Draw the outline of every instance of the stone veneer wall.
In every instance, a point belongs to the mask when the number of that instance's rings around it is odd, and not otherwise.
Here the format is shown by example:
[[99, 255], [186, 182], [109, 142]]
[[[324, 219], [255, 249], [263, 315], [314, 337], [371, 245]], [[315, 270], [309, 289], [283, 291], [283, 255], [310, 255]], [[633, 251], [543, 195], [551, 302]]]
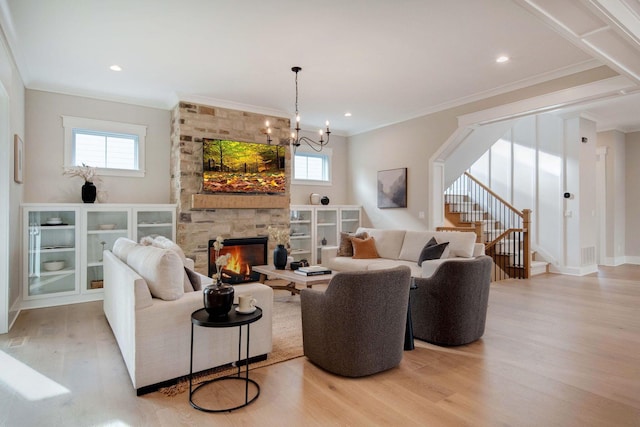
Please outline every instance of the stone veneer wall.
[[[265, 121], [269, 120], [273, 129], [272, 137], [274, 141], [281, 141], [284, 145], [289, 133], [290, 119], [276, 117], [185, 102], [180, 102], [172, 111], [171, 146], [171, 203], [177, 204], [177, 242], [183, 249], [187, 257], [194, 259], [197, 271], [206, 275], [207, 267], [208, 241], [218, 236], [239, 238], [267, 235], [267, 226], [289, 227], [290, 173], [290, 150], [286, 149], [287, 181], [286, 195], [274, 195], [269, 197], [286, 197], [286, 208], [232, 208], [222, 203], [219, 207], [214, 203], [215, 209], [194, 209], [192, 205], [192, 196], [202, 192], [202, 172], [203, 159], [202, 144], [203, 138], [225, 139], [249, 142], [266, 142], [265, 130]], [[253, 196], [237, 195], [248, 200]], [[274, 244], [270, 241], [270, 249], [275, 248]], [[212, 200], [217, 200], [215, 195], [211, 195]], [[273, 250], [268, 250], [270, 259]]]

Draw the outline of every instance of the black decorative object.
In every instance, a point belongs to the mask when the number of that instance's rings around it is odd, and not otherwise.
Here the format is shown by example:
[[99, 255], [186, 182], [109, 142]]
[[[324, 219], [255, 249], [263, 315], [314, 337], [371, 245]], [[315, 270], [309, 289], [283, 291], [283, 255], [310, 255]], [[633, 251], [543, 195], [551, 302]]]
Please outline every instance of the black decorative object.
[[88, 181], [86, 181], [84, 185], [82, 187], [82, 199], [84, 203], [94, 203], [96, 199], [97, 195], [97, 189], [93, 183]]
[[287, 256], [288, 256], [286, 248], [282, 244], [278, 244], [274, 251], [273, 256], [274, 265], [276, 269], [283, 270], [286, 268], [287, 260]]
[[323, 237], [322, 241], [321, 239], [321, 243], [324, 247], [327, 243], [327, 241], [326, 237]]
[[205, 310], [206, 310], [210, 317], [219, 318], [226, 318], [233, 305], [234, 295], [234, 289], [232, 286], [222, 283], [218, 283], [214, 277], [214, 283], [208, 286], [203, 289], [203, 297]]
[[323, 196], [321, 199], [321, 204], [324, 205], [328, 205], [330, 201], [330, 200], [327, 196]]

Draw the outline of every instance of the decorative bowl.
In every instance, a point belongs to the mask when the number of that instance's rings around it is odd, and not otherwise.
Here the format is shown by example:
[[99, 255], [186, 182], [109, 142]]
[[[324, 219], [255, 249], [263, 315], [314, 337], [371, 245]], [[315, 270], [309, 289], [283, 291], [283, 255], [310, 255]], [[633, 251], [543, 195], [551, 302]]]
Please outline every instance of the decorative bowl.
[[46, 222], [46, 224], [55, 225], [61, 224], [62, 223], [62, 219], [59, 217], [52, 217], [54, 218], [49, 218]]
[[111, 230], [115, 229], [116, 225], [117, 224], [101, 224], [98, 226], [100, 230]]
[[49, 271], [57, 271], [63, 269], [65, 266], [65, 261], [63, 260], [57, 260], [55, 261], [51, 261], [43, 262], [42, 266], [44, 270]]

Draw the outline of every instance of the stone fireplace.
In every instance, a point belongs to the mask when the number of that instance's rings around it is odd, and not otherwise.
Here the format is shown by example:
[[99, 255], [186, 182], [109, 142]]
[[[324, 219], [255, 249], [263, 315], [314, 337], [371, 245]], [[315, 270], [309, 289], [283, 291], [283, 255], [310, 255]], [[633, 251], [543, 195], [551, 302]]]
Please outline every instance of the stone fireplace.
[[[286, 144], [290, 125], [289, 119], [180, 101], [172, 112], [171, 145], [171, 203], [177, 204], [177, 224], [176, 239], [188, 258], [194, 259], [196, 270], [203, 274], [208, 274], [208, 242], [218, 236], [225, 238], [240, 238], [266, 236], [268, 226], [289, 228], [290, 180], [290, 169], [287, 165], [285, 194], [275, 195], [215, 194], [202, 194], [203, 157], [202, 144], [204, 138], [266, 143], [265, 120], [271, 121], [273, 143]], [[286, 149], [285, 164], [290, 165], [291, 153]], [[270, 259], [275, 245], [270, 241], [268, 253]]]

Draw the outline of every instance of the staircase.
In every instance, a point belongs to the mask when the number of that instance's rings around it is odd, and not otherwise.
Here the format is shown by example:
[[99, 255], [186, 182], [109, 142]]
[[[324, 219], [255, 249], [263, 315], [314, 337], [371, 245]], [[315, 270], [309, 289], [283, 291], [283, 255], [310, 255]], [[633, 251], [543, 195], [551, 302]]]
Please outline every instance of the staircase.
[[509, 278], [528, 278], [534, 275], [547, 272], [548, 264], [545, 262], [532, 260], [535, 255], [530, 249], [529, 239], [530, 209], [519, 211], [501, 198], [469, 173], [465, 173], [445, 191], [445, 217], [450, 226], [456, 228], [471, 228], [477, 232], [479, 242], [485, 243], [485, 253], [493, 258], [494, 262], [493, 280], [501, 280]]

